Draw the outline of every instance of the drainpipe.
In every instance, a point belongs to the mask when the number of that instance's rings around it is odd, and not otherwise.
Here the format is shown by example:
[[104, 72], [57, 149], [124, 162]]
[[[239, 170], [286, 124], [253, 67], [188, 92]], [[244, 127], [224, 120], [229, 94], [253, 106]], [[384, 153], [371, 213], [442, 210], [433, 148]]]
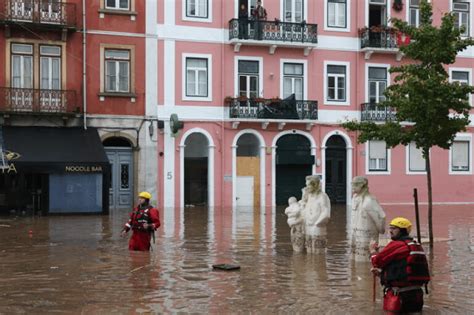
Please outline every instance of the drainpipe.
[[82, 12], [83, 34], [83, 39], [82, 43], [83, 47], [83, 123], [85, 131], [87, 128], [87, 90], [86, 85], [87, 81], [86, 70], [86, 63], [87, 65], [86, 58], [86, 54], [87, 56], [86, 49], [86, 0], [82, 0]]

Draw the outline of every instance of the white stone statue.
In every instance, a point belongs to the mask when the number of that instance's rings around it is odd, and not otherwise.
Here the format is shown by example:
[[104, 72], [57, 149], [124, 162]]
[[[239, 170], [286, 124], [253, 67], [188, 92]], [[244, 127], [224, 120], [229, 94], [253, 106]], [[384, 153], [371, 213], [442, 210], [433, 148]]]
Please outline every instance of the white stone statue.
[[294, 252], [302, 252], [304, 248], [305, 243], [304, 224], [304, 220], [302, 214], [302, 209], [297, 201], [296, 197], [290, 197], [288, 201], [289, 206], [285, 209], [285, 213], [288, 217], [287, 222], [291, 230], [291, 240]]
[[303, 196], [301, 202], [303, 209], [303, 214], [305, 225], [305, 245], [308, 253], [320, 253], [325, 252], [327, 241], [326, 237], [327, 233], [326, 226], [330, 218], [331, 205], [328, 195], [321, 190], [321, 184], [319, 176], [312, 176], [306, 176], [306, 186], [304, 189]]
[[368, 181], [366, 177], [358, 176], [352, 180], [352, 193], [353, 191], [351, 223], [352, 229], [351, 241], [355, 256], [355, 261], [367, 261], [369, 258], [369, 245], [371, 241], [378, 242], [379, 234], [383, 234], [385, 231], [385, 213], [375, 197], [369, 193], [368, 186]]

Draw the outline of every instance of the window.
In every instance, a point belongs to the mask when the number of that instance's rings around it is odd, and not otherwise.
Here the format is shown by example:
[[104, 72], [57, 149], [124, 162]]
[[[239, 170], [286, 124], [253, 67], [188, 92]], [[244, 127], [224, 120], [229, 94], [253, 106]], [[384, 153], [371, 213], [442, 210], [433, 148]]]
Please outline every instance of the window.
[[408, 167], [409, 172], [425, 172], [426, 170], [425, 160], [423, 157], [421, 148], [417, 148], [415, 143], [414, 142], [410, 142], [408, 146], [408, 157], [409, 169]]
[[186, 58], [186, 96], [191, 97], [208, 97], [208, 59], [204, 58]]
[[469, 18], [470, 12], [469, 3], [462, 1], [458, 0], [454, 0], [453, 3], [453, 12], [455, 19], [455, 26], [459, 28], [464, 27], [464, 30], [461, 35], [467, 37], [468, 37], [470, 32], [469, 33], [470, 23]]
[[346, 17], [347, 11], [347, 0], [328, 0], [327, 5], [327, 26], [337, 28], [347, 28], [347, 21]]
[[11, 77], [11, 87], [16, 88], [24, 88], [29, 89], [33, 88], [33, 45], [21, 44], [11, 44], [11, 62], [12, 66]]
[[61, 90], [61, 47], [57, 46], [40, 46], [40, 89]]
[[295, 63], [283, 63], [283, 98], [287, 98], [293, 94], [295, 95], [296, 100], [304, 100], [304, 68], [303, 64]]
[[469, 164], [470, 156], [470, 141], [457, 141], [455, 140], [452, 145], [451, 150], [451, 172], [470, 172], [470, 162]]
[[302, 21], [304, 12], [303, 5], [303, 0], [284, 0], [283, 5], [284, 3], [283, 13], [284, 11], [284, 21], [287, 22], [292, 22], [297, 23]]
[[469, 84], [469, 72], [465, 71], [452, 71], [452, 81], [454, 82], [458, 82], [462, 84]]
[[409, 4], [409, 8], [408, 15], [409, 13], [408, 22], [411, 26], [418, 27], [419, 27], [420, 17], [420, 13], [419, 4], [420, 0], [410, 0]]
[[259, 96], [259, 61], [239, 60], [238, 63], [238, 82], [239, 96], [245, 96], [249, 98], [255, 98]]
[[368, 146], [369, 152], [368, 157], [369, 161], [368, 170], [371, 171], [388, 171], [387, 164], [387, 149], [385, 141], [369, 141]]
[[130, 10], [130, 5], [129, 0], [106, 0], [106, 1], [105, 5], [106, 9], [128, 10]]
[[346, 66], [342, 65], [327, 65], [327, 101], [346, 102]]
[[187, 17], [200, 18], [208, 18], [208, 0], [186, 0], [186, 15]]
[[115, 92], [126, 93], [130, 92], [130, 50], [125, 50], [105, 49], [105, 92]]
[[368, 81], [369, 91], [369, 103], [379, 103], [385, 101], [385, 97], [384, 93], [387, 86], [387, 68], [383, 67], [368, 67], [368, 77], [369, 83]]

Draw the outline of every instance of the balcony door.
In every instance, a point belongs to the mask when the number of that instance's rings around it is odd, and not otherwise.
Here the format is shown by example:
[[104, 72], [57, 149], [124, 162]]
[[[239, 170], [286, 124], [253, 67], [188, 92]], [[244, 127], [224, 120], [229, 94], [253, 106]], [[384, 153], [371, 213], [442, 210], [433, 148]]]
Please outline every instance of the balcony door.
[[283, 15], [284, 13], [283, 19], [285, 22], [298, 23], [302, 22], [303, 20], [304, 9], [303, 8], [303, 0], [283, 0]]
[[61, 95], [61, 48], [58, 46], [40, 46], [40, 103], [41, 111], [54, 111], [63, 110], [62, 106]]
[[12, 44], [11, 49], [12, 54], [11, 57], [11, 77], [10, 106], [13, 111], [29, 111], [32, 109], [33, 101], [33, 46], [24, 44]]
[[61, 2], [63, 1], [60, 0], [41, 0], [40, 11], [40, 17], [42, 22], [60, 24], [62, 21]]
[[293, 63], [284, 63], [283, 68], [283, 98], [287, 98], [293, 94], [295, 94], [295, 100], [303, 100], [304, 98], [303, 94], [304, 78], [304, 68], [303, 64]]
[[369, 0], [369, 21], [368, 25], [369, 27], [376, 26], [383, 26], [387, 25], [387, 0]]
[[238, 63], [238, 68], [239, 96], [250, 98], [255, 98], [259, 96], [259, 62], [257, 61], [240, 60]]
[[372, 104], [376, 104], [385, 101], [386, 98], [384, 94], [387, 86], [387, 69], [380, 67], [369, 67], [369, 83], [368, 81], [369, 89], [369, 102]]

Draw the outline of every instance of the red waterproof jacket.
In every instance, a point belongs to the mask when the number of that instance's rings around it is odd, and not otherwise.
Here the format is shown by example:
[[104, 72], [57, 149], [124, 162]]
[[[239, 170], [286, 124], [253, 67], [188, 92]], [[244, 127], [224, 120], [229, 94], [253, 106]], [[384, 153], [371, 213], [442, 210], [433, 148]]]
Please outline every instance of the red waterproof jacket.
[[382, 269], [381, 280], [382, 284], [386, 286], [408, 286], [413, 285], [407, 281], [407, 274], [406, 270], [407, 264], [407, 258], [410, 253], [410, 249], [407, 245], [406, 240], [412, 240], [412, 238], [405, 237], [399, 240], [393, 240], [377, 254], [371, 256], [371, 262], [374, 267]]
[[149, 207], [143, 208], [135, 207], [133, 211], [129, 215], [129, 219], [125, 225], [124, 230], [128, 231], [131, 229], [135, 231], [145, 231], [143, 224], [147, 223], [150, 227], [146, 230], [153, 231], [160, 227], [159, 211], [155, 208], [151, 206], [147, 206]]

